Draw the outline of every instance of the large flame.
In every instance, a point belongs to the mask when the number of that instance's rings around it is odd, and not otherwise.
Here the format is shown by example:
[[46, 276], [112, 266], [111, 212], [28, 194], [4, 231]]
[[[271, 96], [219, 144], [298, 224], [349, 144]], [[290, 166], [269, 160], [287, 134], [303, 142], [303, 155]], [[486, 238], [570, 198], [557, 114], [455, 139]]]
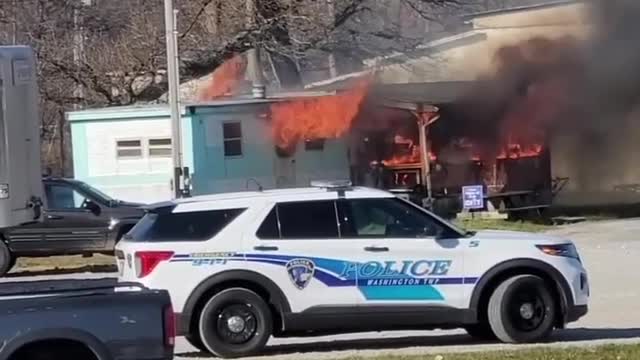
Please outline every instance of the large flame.
[[204, 89], [200, 92], [200, 100], [206, 101], [233, 95], [241, 82], [247, 66], [246, 58], [243, 55], [239, 54], [233, 57], [214, 70], [212, 74], [211, 79]]
[[270, 106], [273, 136], [277, 146], [283, 149], [288, 149], [294, 146], [299, 140], [337, 138], [345, 134], [351, 127], [353, 121], [356, 117], [367, 92], [369, 81], [363, 80], [354, 87], [337, 95], [295, 99], [288, 101], [275, 103]]

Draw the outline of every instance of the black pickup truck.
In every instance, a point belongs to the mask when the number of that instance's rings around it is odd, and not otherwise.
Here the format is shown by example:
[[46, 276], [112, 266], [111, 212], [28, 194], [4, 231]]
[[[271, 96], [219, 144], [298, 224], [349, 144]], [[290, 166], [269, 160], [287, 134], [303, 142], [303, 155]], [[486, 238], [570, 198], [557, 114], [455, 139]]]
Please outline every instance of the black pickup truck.
[[45, 177], [43, 181], [46, 200], [46, 207], [43, 213], [42, 221], [30, 223], [7, 229], [0, 230], [0, 277], [12, 268], [18, 257], [32, 257], [62, 255], [90, 255], [96, 253], [112, 254], [117, 241], [132, 228], [144, 214], [142, 204], [126, 202], [112, 198], [86, 183], [73, 179]]
[[51, 280], [27, 282], [0, 283], [0, 356], [0, 360], [166, 360], [173, 359], [175, 337], [175, 321], [169, 294], [163, 290], [149, 290], [138, 284], [116, 283], [116, 279], [95, 279], [91, 280]]

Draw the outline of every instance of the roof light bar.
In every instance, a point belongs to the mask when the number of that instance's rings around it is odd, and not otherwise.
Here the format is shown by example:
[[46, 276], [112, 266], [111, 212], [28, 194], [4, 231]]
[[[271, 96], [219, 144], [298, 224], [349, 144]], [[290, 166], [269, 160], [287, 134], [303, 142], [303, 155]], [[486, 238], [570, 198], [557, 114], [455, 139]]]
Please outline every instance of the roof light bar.
[[311, 187], [324, 188], [328, 190], [339, 190], [348, 188], [352, 187], [352, 182], [349, 180], [316, 180], [310, 182]]

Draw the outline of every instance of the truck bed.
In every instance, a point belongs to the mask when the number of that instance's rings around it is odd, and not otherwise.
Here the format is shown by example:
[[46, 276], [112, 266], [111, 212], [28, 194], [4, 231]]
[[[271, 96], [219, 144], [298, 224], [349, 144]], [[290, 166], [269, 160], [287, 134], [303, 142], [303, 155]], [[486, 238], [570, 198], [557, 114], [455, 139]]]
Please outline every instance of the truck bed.
[[0, 334], [0, 360], [39, 342], [66, 340], [81, 342], [91, 349], [93, 353], [100, 354], [99, 359], [163, 360], [173, 358], [173, 314], [169, 294], [163, 290], [153, 290], [136, 283], [119, 283], [113, 278], [80, 280], [74, 279], [36, 281], [30, 282], [19, 281], [0, 284]]
[[127, 287], [136, 287], [140, 289], [144, 289], [140, 284], [134, 283], [126, 284], [118, 283], [116, 278], [101, 278], [97, 279], [62, 279], [50, 280], [28, 281], [13, 281], [0, 283], [0, 298], [5, 297], [28, 296], [52, 294], [69, 294], [77, 292], [89, 292], [93, 291], [100, 292], [115, 292], [117, 289]]

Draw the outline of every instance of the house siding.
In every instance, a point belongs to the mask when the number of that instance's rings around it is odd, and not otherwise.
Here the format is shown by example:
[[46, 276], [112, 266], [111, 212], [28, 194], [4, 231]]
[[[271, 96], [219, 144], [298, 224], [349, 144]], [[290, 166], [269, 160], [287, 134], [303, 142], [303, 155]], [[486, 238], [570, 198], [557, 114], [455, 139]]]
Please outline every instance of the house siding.
[[[171, 128], [168, 110], [150, 109], [146, 112], [141, 110], [109, 108], [111, 112], [103, 109], [72, 112], [67, 115], [71, 124], [74, 170], [75, 178], [96, 187], [117, 199], [149, 203], [170, 199], [172, 195], [171, 184], [173, 174], [171, 157], [149, 157], [148, 144], [149, 139], [162, 139], [171, 138]], [[116, 144], [117, 140], [140, 140], [142, 147], [142, 156], [134, 159], [118, 159], [116, 152]], [[186, 166], [191, 167], [192, 162], [191, 147], [191, 132], [190, 119], [183, 116], [183, 160]]]
[[[311, 180], [326, 179], [349, 179], [349, 171], [346, 142], [342, 139], [326, 140], [322, 151], [306, 151], [303, 143], [299, 144], [296, 153], [290, 158], [279, 158], [276, 154], [268, 117], [268, 105], [261, 103], [249, 103], [237, 105], [213, 106], [188, 106], [189, 112], [184, 111], [182, 127], [183, 164], [189, 167], [192, 184], [192, 195], [198, 195], [229, 191], [239, 191], [256, 188], [255, 180], [265, 188], [308, 186]], [[149, 203], [166, 200], [172, 197], [171, 184], [173, 173], [171, 158], [152, 159], [147, 156], [147, 139], [170, 137], [171, 131], [168, 108], [130, 109], [109, 108], [68, 113], [68, 117], [71, 124], [75, 173], [75, 177], [92, 185], [119, 199]], [[242, 155], [229, 157], [224, 155], [223, 127], [224, 122], [239, 122], [242, 130]], [[120, 140], [141, 140], [143, 156], [137, 159], [117, 159], [116, 141]]]
[[[248, 179], [255, 179], [263, 188], [274, 188], [308, 186], [311, 180], [326, 179], [349, 179], [349, 172], [346, 142], [342, 139], [326, 140], [323, 151], [306, 151], [303, 144], [299, 144], [294, 155], [288, 158], [279, 158], [276, 154], [271, 134], [271, 128], [266, 116], [267, 109], [262, 105], [239, 107], [226, 107], [215, 112], [205, 111], [193, 114], [193, 147], [199, 151], [194, 151], [194, 195], [230, 191], [238, 191], [256, 188], [256, 184]], [[242, 131], [242, 155], [229, 157], [224, 156], [223, 133], [222, 129], [224, 122], [240, 122]]]

